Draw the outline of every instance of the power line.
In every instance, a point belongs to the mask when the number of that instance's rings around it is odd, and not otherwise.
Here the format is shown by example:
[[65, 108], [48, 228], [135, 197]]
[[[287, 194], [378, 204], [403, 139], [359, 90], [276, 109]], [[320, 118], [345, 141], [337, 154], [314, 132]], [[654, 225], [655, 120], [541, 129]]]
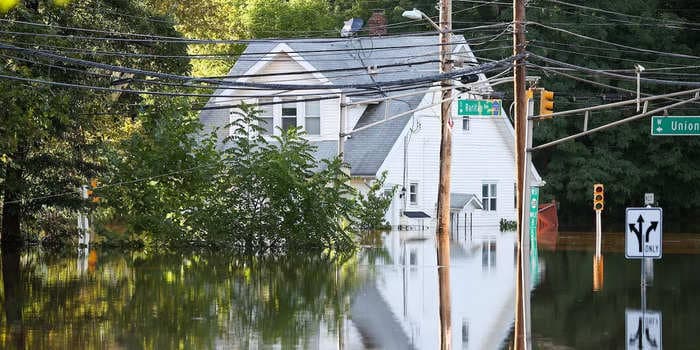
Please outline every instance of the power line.
[[640, 16], [622, 13], [620, 12], [607, 10], [588, 6], [575, 4], [570, 3], [559, 0], [543, 0], [549, 2], [577, 8], [582, 9], [609, 14], [625, 17], [640, 19], [648, 21], [661, 21], [667, 23], [673, 23], [681, 25], [693, 26], [698, 24], [681, 21], [678, 21], [666, 19], [661, 19], [652, 17]]
[[[299, 84], [279, 84], [232, 81], [226, 81], [197, 78], [167, 73], [156, 72], [113, 65], [62, 56], [46, 51], [29, 49], [0, 43], [0, 48], [30, 53], [34, 55], [76, 64], [89, 67], [97, 68], [124, 73], [139, 74], [160, 78], [168, 79], [203, 82], [218, 84], [225, 86], [256, 87], [277, 90], [316, 90], [339, 89], [374, 89], [378, 87], [373, 84], [339, 84], [335, 85]], [[474, 74], [496, 67], [507, 64], [511, 64], [516, 57], [515, 56], [501, 60], [463, 69], [431, 76], [380, 82], [379, 85], [383, 87], [433, 81], [444, 79], [449, 79], [463, 75]]]
[[[363, 51], [404, 50], [418, 48], [441, 46], [443, 44], [433, 44], [411, 45], [390, 46], [367, 48], [352, 48], [320, 50], [301, 50], [278, 52], [253, 52], [231, 53], [197, 54], [180, 55], [160, 54], [137, 53], [118, 51], [107, 51], [83, 49], [73, 47], [52, 45], [42, 43], [18, 41], [4, 41], [0, 41], [2, 43], [26, 46], [49, 48], [60, 52], [96, 56], [110, 56], [144, 58], [208, 59], [215, 60], [224, 60], [235, 59], [238, 61], [263, 61], [274, 62], [282, 60], [274, 58], [266, 58], [265, 56], [280, 54], [301, 54], [306, 58], [312, 58], [319, 61], [339, 61], [356, 60], [351, 57], [339, 57], [343, 53], [349, 53], [353, 51]], [[463, 44], [473, 46], [478, 46], [490, 42], [496, 41], [503, 33], [473, 38], [471, 40], [489, 39], [483, 43], [454, 42], [448, 45], [459, 45]], [[409, 58], [416, 57], [415, 54], [410, 56], [399, 56], [372, 58], [383, 60], [394, 58]], [[437, 55], [437, 51], [431, 51], [420, 56]], [[334, 57], [331, 59], [317, 58], [319, 57]]]
[[623, 61], [637, 63], [644, 63], [658, 65], [662, 65], [665, 63], [643, 60], [631, 59], [619, 57], [615, 57], [600, 55], [593, 54], [585, 52], [573, 51], [566, 50], [554, 48], [549, 47], [540, 45], [533, 44], [529, 44], [528, 47], [532, 47], [537, 48], [544, 50], [550, 50], [552, 51], [569, 53], [575, 55], [580, 55], [590, 57], [603, 58], [609, 60], [619, 61]]
[[533, 25], [559, 32], [567, 34], [580, 38], [610, 45], [627, 49], [632, 50], [643, 52], [656, 54], [666, 56], [679, 58], [694, 59], [700, 59], [700, 56], [696, 56], [683, 54], [664, 52], [655, 50], [646, 49], [634, 47], [616, 43], [594, 38], [559, 28], [550, 26], [535, 22], [527, 22], [527, 24]]
[[[102, 36], [70, 35], [61, 34], [9, 31], [1, 30], [0, 34], [24, 36], [85, 40], [128, 42], [180, 43], [189, 44], [246, 44], [258, 42], [269, 43], [278, 43], [282, 41], [289, 43], [324, 43], [349, 42], [356, 38], [375, 38], [371, 36], [359, 36], [347, 38], [325, 39], [314, 38], [310, 39], [286, 39], [282, 38], [258, 39], [240, 39], [236, 40], [220, 39], [193, 39], [151, 35], [147, 37], [130, 38]], [[491, 28], [496, 28], [508, 25], [508, 22], [477, 26], [466, 28], [453, 29], [452, 32], [461, 32], [486, 29]], [[418, 33], [389, 35], [381, 37], [384, 39], [395, 37], [424, 36], [434, 36], [435, 32], [420, 32]], [[121, 35], [128, 36], [130, 33], [111, 32], [112, 35]], [[70, 27], [66, 27], [75, 30], [80, 30], [84, 28]]]
[[[630, 49], [622, 49], [606, 47], [595, 46], [576, 44], [566, 43], [562, 43], [557, 41], [545, 40], [547, 41], [539, 40], [531, 40], [532, 43], [542, 44], [546, 44], [562, 46], [571, 47], [582, 49], [589, 49], [599, 51], [613, 52], [622, 53], [627, 55], [631, 54]], [[645, 54], [650, 55], [654, 53], [651, 53], [640, 52], [636, 54]]]
[[[636, 91], [598, 82], [562, 72], [551, 68], [528, 63], [528, 67], [532, 69], [537, 69], [545, 72], [549, 72], [588, 84], [605, 88], [613, 90], [626, 92], [631, 94], [636, 95]], [[646, 96], [653, 96], [652, 94], [644, 93], [643, 92], [639, 95]], [[675, 101], [679, 101], [678, 99], [670, 98], [665, 98], [668, 100]], [[696, 104], [699, 102], [694, 102], [692, 103]]]
[[[624, 80], [635, 80], [638, 78], [630, 76], [584, 67], [563, 62], [531, 53], [531, 56], [542, 61], [559, 66], [573, 69], [597, 75], [601, 75], [613, 78], [616, 78]], [[644, 78], [640, 78], [640, 81], [651, 83], [666, 85], [675, 85], [696, 87], [700, 86], [700, 82], [688, 81], [668, 80]]]

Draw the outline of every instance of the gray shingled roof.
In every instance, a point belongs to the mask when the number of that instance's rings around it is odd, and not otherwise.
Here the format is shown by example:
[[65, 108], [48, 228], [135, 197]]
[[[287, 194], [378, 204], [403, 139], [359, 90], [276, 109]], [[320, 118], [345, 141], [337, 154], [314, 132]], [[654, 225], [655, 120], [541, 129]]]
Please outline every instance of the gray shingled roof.
[[[243, 75], [259, 60], [281, 43], [285, 43], [305, 60], [318, 70], [375, 66], [394, 64], [403, 64], [437, 59], [437, 36], [402, 36], [402, 37], [338, 39], [314, 39], [304, 40], [296, 39], [250, 43], [246, 49], [246, 54], [233, 66], [228, 75], [233, 77]], [[345, 160], [351, 165], [351, 174], [355, 176], [374, 176], [411, 118], [410, 114], [371, 128], [354, 133], [346, 142]], [[438, 72], [438, 62], [381, 69], [381, 73], [372, 76], [365, 70], [322, 73], [333, 84], [361, 84], [414, 78], [433, 75]], [[415, 109], [424, 95], [416, 95], [389, 102], [389, 116]], [[360, 127], [384, 118], [388, 103], [384, 102], [367, 108], [355, 127]], [[210, 131], [212, 126], [228, 116], [226, 110], [207, 110], [200, 113], [200, 120], [205, 126], [205, 131]], [[319, 148], [316, 153], [320, 156], [334, 157], [338, 142], [324, 142], [316, 143]], [[456, 35], [452, 37], [454, 43], [466, 43], [462, 36]], [[385, 95], [378, 93], [374, 95], [364, 96], [361, 99], [380, 97]], [[320, 50], [347, 50], [335, 52], [313, 53]], [[380, 47], [411, 46], [404, 48], [380, 49]], [[407, 93], [405, 91], [385, 94], [387, 95]], [[361, 48], [370, 50], [355, 50]]]
[[460, 210], [464, 208], [470, 201], [474, 200], [474, 207], [479, 209], [483, 209], [481, 202], [477, 196], [473, 194], [451, 193], [450, 196], [450, 203], [451, 209], [456, 209]]

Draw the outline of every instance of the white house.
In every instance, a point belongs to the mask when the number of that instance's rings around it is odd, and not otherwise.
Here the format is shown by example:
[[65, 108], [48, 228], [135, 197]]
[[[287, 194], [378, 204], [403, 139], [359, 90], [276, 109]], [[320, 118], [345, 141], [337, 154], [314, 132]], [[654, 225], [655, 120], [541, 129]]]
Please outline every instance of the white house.
[[[274, 91], [237, 88], [223, 88], [208, 102], [207, 107], [232, 105], [241, 100], [251, 103], [279, 103], [260, 106], [268, 133], [279, 133], [279, 129], [298, 125], [306, 130], [308, 139], [317, 146], [316, 157], [331, 157], [338, 154], [341, 117], [341, 98], [304, 101], [331, 92], [348, 95], [344, 131], [351, 133], [344, 146], [344, 160], [349, 164], [354, 186], [361, 190], [383, 173], [387, 172], [386, 189], [399, 186], [386, 217], [392, 225], [416, 224], [420, 221], [407, 219], [425, 213], [428, 217], [426, 224], [435, 222], [439, 167], [440, 123], [440, 93], [436, 84], [417, 86], [401, 91], [386, 91], [380, 88], [369, 94], [359, 96], [356, 89], [346, 88], [353, 84], [371, 84], [436, 75], [438, 71], [436, 36], [406, 36], [358, 38], [269, 40], [250, 43], [244, 53], [229, 73], [228, 81], [276, 84], [306, 84], [318, 89], [278, 90]], [[457, 116], [457, 103], [453, 103], [452, 168], [451, 190], [453, 223], [459, 226], [497, 226], [501, 219], [515, 220], [514, 130], [504, 111], [495, 117]], [[230, 123], [230, 109], [202, 110], [200, 118], [207, 131]], [[484, 74], [478, 74], [479, 81], [468, 85], [455, 82], [461, 98], [480, 99], [473, 91], [491, 91]], [[463, 36], [453, 36], [453, 54], [462, 60], [476, 64], [476, 60]], [[231, 130], [219, 129], [220, 137], [225, 138]], [[534, 170], [531, 177], [536, 182], [542, 181]]]

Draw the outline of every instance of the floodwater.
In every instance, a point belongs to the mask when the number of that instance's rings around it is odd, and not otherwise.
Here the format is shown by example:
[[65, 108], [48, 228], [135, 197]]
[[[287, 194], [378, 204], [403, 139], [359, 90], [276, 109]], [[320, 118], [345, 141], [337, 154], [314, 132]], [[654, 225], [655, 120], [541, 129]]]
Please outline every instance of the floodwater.
[[[407, 231], [367, 235], [362, 241], [363, 247], [355, 257], [335, 261], [306, 257], [289, 257], [269, 259], [242, 258], [221, 254], [185, 253], [108, 253], [93, 250], [81, 255], [56, 256], [38, 251], [2, 254], [2, 283], [0, 287], [0, 349], [437, 349], [440, 337], [438, 272], [433, 230], [423, 232]], [[597, 264], [599, 276], [594, 292], [593, 249], [589, 234], [558, 238], [559, 245], [541, 246], [531, 303], [533, 344], [538, 348], [550, 349], [623, 348], [640, 339], [670, 349], [697, 348], [694, 338], [700, 316], [699, 277], [700, 256], [688, 251], [668, 254], [647, 268], [646, 317], [638, 317], [641, 308], [640, 261], [626, 261], [614, 239], [605, 242], [602, 266]], [[508, 347], [513, 325], [515, 266], [515, 234], [501, 233], [496, 229], [480, 228], [470, 234], [461, 232], [452, 236], [450, 270], [451, 318], [449, 336], [453, 349], [496, 349]], [[690, 236], [679, 239], [690, 242], [694, 239]]]

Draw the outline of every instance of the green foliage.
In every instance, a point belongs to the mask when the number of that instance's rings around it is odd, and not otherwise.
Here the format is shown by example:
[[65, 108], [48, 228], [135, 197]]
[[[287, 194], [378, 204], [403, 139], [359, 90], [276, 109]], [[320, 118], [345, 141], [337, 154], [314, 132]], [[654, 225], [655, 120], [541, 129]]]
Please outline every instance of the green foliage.
[[[46, 207], [76, 209], [82, 206], [76, 188], [104, 171], [105, 161], [103, 154], [112, 136], [113, 125], [119, 125], [122, 118], [132, 116], [143, 101], [140, 96], [132, 94], [107, 94], [84, 90], [53, 87], [39, 83], [18, 83], [3, 79], [0, 83], [0, 127], [0, 181], [3, 191], [3, 239], [21, 240], [20, 222], [29, 223]], [[139, 1], [90, 0], [70, 3], [66, 6], [55, 6], [49, 2], [24, 2], [4, 16], [8, 19], [66, 27], [80, 27], [112, 31], [136, 31], [171, 36], [179, 36], [171, 27], [144, 17], [152, 14]], [[41, 59], [31, 54], [6, 50], [0, 68], [0, 73], [27, 78], [86, 85], [109, 86], [110, 80], [120, 78], [95, 70], [88, 70], [83, 66]], [[65, 36], [55, 37], [3, 34], [1, 40], [41, 48], [47, 46], [71, 49], [77, 48], [96, 51], [121, 51], [156, 54], [184, 54], [186, 48], [184, 44], [156, 43], [146, 45], [102, 40], [88, 41], [71, 38], [72, 30], [51, 28], [48, 34], [60, 34]], [[179, 74], [187, 73], [189, 66], [187, 61], [145, 59], [136, 57], [90, 56], [89, 60]], [[0, 30], [7, 32], [28, 32], [47, 33], [46, 28], [8, 21], [0, 23]], [[64, 196], [46, 196], [60, 193]]]
[[385, 193], [383, 186], [387, 176], [387, 172], [385, 172], [370, 185], [367, 195], [358, 194], [358, 209], [355, 214], [358, 221], [358, 225], [361, 229], [368, 230], [383, 229], [390, 225], [384, 221], [384, 216], [390, 205], [397, 186], [394, 186], [389, 193]]
[[102, 181], [113, 184], [95, 192], [104, 199], [105, 204], [114, 214], [113, 219], [125, 222], [133, 233], [142, 233], [157, 239], [193, 239], [185, 234], [189, 231], [183, 222], [182, 213], [206, 200], [207, 188], [211, 186], [211, 180], [219, 167], [221, 167], [219, 155], [210, 138], [198, 139], [194, 136], [202, 130], [196, 114], [190, 110], [187, 99], [157, 100], [154, 105], [139, 115], [137, 123], [128, 122], [121, 128], [131, 135], [113, 146], [108, 156], [110, 170]]
[[273, 251], [320, 251], [326, 249], [351, 252], [355, 246], [353, 230], [356, 220], [352, 215], [357, 211], [355, 192], [348, 184], [349, 178], [340, 159], [317, 161], [313, 155], [314, 148], [294, 128], [271, 140], [263, 137], [257, 124], [258, 120], [252, 106], [243, 106], [229, 127], [233, 134], [225, 140], [225, 151], [215, 149], [215, 135], [198, 139], [193, 136], [202, 131], [195, 114], [170, 103], [154, 107], [158, 114], [142, 114], [140, 130], [124, 141], [111, 158], [115, 179], [128, 185], [106, 187], [104, 193], [107, 203], [134, 232], [144, 232], [158, 242], [192, 242], [226, 246], [250, 252]]
[[355, 248], [354, 239], [349, 230], [355, 206], [354, 191], [349, 185], [349, 177], [344, 171], [344, 164], [338, 159], [316, 161], [313, 156], [313, 147], [294, 129], [287, 130], [272, 140], [263, 137], [257, 124], [257, 115], [252, 106], [243, 106], [234, 121], [229, 126], [233, 131], [231, 136], [224, 141], [226, 149], [223, 154], [224, 169], [212, 180], [213, 193], [203, 208], [195, 210], [193, 216], [199, 227], [207, 227], [207, 232], [203, 233], [208, 239], [223, 240], [249, 251], [272, 249], [284, 249], [292, 251], [306, 250], [335, 249], [343, 251]]
[[504, 218], [501, 218], [499, 222], [499, 230], [500, 232], [504, 232], [515, 231], [517, 228], [517, 222], [514, 220], [508, 220]]
[[277, 37], [289, 37], [302, 36], [307, 32], [313, 32], [317, 34], [325, 30], [339, 30], [340, 28], [332, 13], [327, 0], [248, 0], [242, 8], [243, 22], [248, 38]]

